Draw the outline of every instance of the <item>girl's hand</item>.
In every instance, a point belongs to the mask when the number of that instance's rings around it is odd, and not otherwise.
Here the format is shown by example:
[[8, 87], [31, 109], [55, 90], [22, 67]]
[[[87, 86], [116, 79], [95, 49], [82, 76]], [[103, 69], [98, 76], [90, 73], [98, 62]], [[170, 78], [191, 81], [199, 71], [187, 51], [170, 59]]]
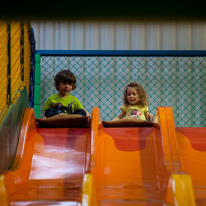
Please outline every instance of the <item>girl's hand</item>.
[[148, 121], [152, 122], [154, 118], [153, 119], [153, 114], [149, 113], [147, 113], [146, 116], [147, 121]]
[[116, 117], [111, 121], [115, 121], [120, 120], [118, 119], [120, 118]]
[[121, 111], [121, 113], [111, 121], [116, 121], [123, 118], [124, 117], [126, 113], [124, 111]]

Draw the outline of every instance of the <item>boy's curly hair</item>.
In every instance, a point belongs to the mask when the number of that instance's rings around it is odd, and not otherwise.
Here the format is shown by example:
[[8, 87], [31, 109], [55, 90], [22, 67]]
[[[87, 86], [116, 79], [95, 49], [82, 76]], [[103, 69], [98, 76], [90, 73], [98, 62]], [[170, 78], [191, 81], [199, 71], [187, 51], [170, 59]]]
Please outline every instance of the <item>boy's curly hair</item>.
[[137, 92], [139, 95], [139, 99], [137, 103], [138, 106], [143, 107], [148, 106], [148, 99], [147, 94], [143, 87], [139, 84], [134, 82], [130, 82], [132, 83], [127, 84], [125, 88], [124, 87], [123, 98], [123, 102], [126, 107], [127, 105], [128, 107], [129, 103], [127, 100], [127, 89], [128, 87], [132, 87], [136, 88]]
[[56, 89], [59, 90], [59, 86], [60, 82], [67, 83], [71, 84], [72, 85], [72, 89], [73, 91], [76, 87], [76, 78], [74, 74], [69, 70], [63, 70], [59, 72], [58, 72], [55, 77], [54, 80]]

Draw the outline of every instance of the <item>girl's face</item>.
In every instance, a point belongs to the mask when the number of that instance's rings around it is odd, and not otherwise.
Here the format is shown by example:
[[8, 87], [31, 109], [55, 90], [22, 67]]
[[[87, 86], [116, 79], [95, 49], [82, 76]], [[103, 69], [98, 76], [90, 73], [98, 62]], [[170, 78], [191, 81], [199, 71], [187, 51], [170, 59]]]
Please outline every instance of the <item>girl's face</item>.
[[127, 90], [127, 99], [128, 103], [133, 105], [137, 104], [138, 100], [139, 100], [139, 96], [137, 92], [137, 89], [134, 87], [128, 87]]
[[61, 97], [65, 97], [71, 92], [72, 88], [72, 84], [67, 82], [68, 83], [65, 83], [61, 81], [60, 80], [59, 87], [59, 91], [58, 95]]

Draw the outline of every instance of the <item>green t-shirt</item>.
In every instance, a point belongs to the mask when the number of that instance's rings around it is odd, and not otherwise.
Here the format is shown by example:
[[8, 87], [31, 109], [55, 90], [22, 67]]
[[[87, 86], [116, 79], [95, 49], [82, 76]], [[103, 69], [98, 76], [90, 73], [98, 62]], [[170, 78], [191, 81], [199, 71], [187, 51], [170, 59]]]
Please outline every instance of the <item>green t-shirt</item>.
[[51, 95], [47, 100], [43, 109], [44, 111], [48, 109], [49, 108], [54, 108], [56, 103], [60, 103], [64, 106], [69, 106], [67, 105], [73, 102], [72, 107], [72, 112], [74, 112], [74, 110], [79, 109], [83, 109], [83, 107], [79, 100], [74, 96], [73, 96], [70, 94], [69, 93], [67, 97], [63, 97], [63, 98], [58, 96], [57, 94], [53, 94], [55, 95]]
[[126, 113], [125, 118], [129, 118], [129, 119], [133, 118], [138, 119], [146, 120], [145, 115], [148, 111], [149, 112], [148, 106], [142, 107], [141, 107], [134, 105], [129, 105], [127, 106], [123, 105], [122, 107], [121, 105], [121, 110]]

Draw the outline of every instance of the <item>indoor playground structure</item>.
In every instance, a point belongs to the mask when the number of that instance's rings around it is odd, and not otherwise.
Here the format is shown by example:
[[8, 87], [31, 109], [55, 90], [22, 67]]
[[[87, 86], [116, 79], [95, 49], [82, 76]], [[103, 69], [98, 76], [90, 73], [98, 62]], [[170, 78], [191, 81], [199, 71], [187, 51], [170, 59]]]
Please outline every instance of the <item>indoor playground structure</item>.
[[[57, 115], [43, 120], [40, 112], [41, 87], [40, 70], [34, 71], [34, 67], [40, 67], [39, 55], [37, 64], [34, 60], [34, 46], [31, 40], [32, 31], [29, 24], [16, 22], [15, 24], [8, 25], [4, 23], [0, 23], [0, 40], [3, 39], [0, 48], [2, 52], [0, 58], [5, 59], [0, 66], [2, 83], [0, 91], [2, 95], [1, 101], [0, 154], [0, 206], [134, 206], [206, 206], [206, 144], [205, 140], [206, 134], [206, 127], [177, 126], [176, 119], [177, 113], [172, 106], [164, 106], [156, 105], [153, 123], [141, 120], [129, 120], [123, 119], [116, 121], [106, 120], [105, 115], [106, 111], [101, 103], [97, 106], [91, 106], [91, 117], [76, 115]], [[51, 62], [55, 62], [54, 57]]]

